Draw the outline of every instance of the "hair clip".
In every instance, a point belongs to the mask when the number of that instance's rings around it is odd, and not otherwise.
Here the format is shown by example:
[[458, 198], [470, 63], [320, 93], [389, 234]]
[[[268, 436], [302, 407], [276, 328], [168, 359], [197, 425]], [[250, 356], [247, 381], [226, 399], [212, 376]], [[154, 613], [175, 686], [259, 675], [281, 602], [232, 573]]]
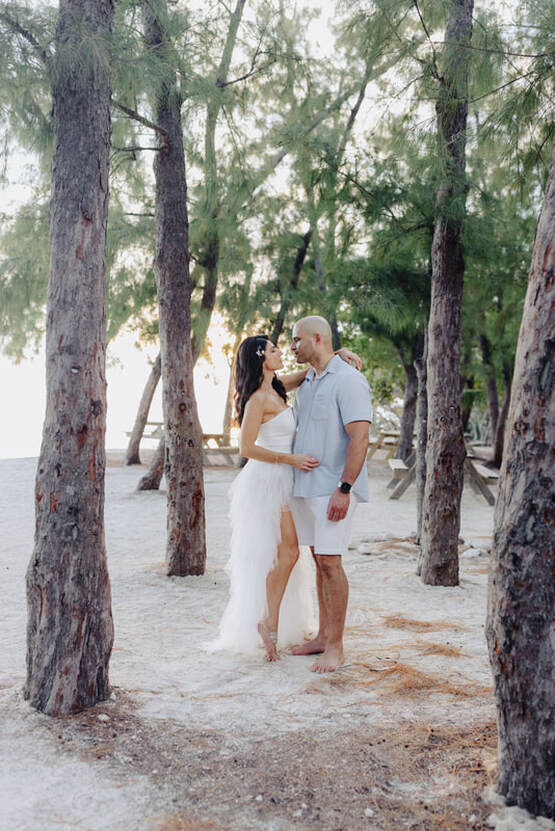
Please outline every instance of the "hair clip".
[[265, 349], [262, 349], [260, 346], [256, 351], [256, 355], [261, 358], [265, 356]]

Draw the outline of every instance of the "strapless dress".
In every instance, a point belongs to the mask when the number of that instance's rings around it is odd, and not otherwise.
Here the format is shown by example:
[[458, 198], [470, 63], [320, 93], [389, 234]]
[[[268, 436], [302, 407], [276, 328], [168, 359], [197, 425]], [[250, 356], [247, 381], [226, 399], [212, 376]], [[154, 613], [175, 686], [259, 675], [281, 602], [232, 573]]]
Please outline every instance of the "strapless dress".
[[[231, 530], [230, 557], [226, 567], [230, 582], [229, 599], [219, 626], [219, 637], [207, 646], [211, 651], [222, 649], [244, 653], [254, 652], [262, 646], [257, 624], [267, 614], [266, 577], [276, 562], [278, 546], [281, 540], [280, 523], [282, 511], [288, 509], [293, 494], [293, 468], [288, 465], [250, 459], [235, 479], [230, 490], [230, 508]], [[280, 610], [278, 633], [278, 646], [282, 647], [303, 641], [314, 628], [312, 593], [314, 582], [312, 562], [308, 549], [301, 549], [300, 557], [292, 571], [285, 591]], [[296, 426], [292, 409], [288, 408], [260, 426], [256, 444], [264, 448], [280, 452], [291, 452]]]

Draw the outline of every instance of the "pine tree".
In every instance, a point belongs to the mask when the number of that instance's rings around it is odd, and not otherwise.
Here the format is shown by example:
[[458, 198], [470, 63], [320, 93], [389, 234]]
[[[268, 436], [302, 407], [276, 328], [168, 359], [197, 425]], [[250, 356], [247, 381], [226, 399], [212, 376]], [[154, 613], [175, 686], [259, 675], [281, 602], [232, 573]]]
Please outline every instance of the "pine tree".
[[468, 70], [472, 27], [473, 0], [451, 0], [448, 6], [442, 69], [438, 77], [440, 91], [437, 102], [438, 151], [442, 166], [437, 195], [437, 210], [432, 247], [432, 286], [430, 316], [428, 327], [427, 391], [428, 399], [428, 436], [426, 452], [426, 485], [424, 495], [423, 511], [421, 575], [423, 582], [434, 585], [458, 585], [458, 542], [460, 523], [460, 504], [463, 482], [463, 465], [465, 453], [460, 407], [460, 373], [461, 309], [464, 267], [461, 237], [464, 219], [467, 187], [465, 174]]
[[104, 535], [104, 442], [106, 409], [104, 283], [110, 135], [110, 99], [109, 44], [114, 10], [110, 0], [61, 0], [55, 42], [55, 56], [42, 55], [52, 81], [54, 137], [51, 215], [51, 253], [47, 313], [47, 406], [35, 488], [36, 520], [35, 545], [27, 573], [28, 624], [26, 697], [34, 707], [50, 715], [61, 716], [81, 710], [109, 697], [108, 665], [114, 637]]

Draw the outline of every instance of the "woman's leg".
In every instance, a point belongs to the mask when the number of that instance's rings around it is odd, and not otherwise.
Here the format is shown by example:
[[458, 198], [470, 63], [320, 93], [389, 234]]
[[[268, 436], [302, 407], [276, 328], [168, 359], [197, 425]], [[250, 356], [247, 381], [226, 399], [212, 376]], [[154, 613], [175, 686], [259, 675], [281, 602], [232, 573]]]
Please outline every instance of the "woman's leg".
[[287, 510], [281, 513], [281, 542], [278, 547], [276, 564], [267, 577], [266, 584], [268, 613], [266, 617], [261, 623], [259, 630], [265, 646], [268, 660], [272, 661], [279, 658], [273, 635], [277, 634], [280, 605], [290, 575], [299, 555], [299, 551], [296, 532], [291, 512]]

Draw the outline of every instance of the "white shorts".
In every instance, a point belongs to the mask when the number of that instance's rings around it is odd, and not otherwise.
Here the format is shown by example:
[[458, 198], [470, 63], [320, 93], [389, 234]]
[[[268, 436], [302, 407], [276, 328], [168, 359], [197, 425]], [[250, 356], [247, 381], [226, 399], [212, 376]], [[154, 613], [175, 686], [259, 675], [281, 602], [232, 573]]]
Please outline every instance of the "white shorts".
[[347, 514], [343, 520], [335, 522], [328, 520], [327, 513], [330, 495], [305, 498], [301, 497], [293, 497], [291, 504], [291, 510], [296, 529], [299, 545], [314, 546], [314, 553], [321, 555], [345, 555], [350, 541], [354, 513], [357, 503], [356, 497], [351, 493], [349, 506]]

